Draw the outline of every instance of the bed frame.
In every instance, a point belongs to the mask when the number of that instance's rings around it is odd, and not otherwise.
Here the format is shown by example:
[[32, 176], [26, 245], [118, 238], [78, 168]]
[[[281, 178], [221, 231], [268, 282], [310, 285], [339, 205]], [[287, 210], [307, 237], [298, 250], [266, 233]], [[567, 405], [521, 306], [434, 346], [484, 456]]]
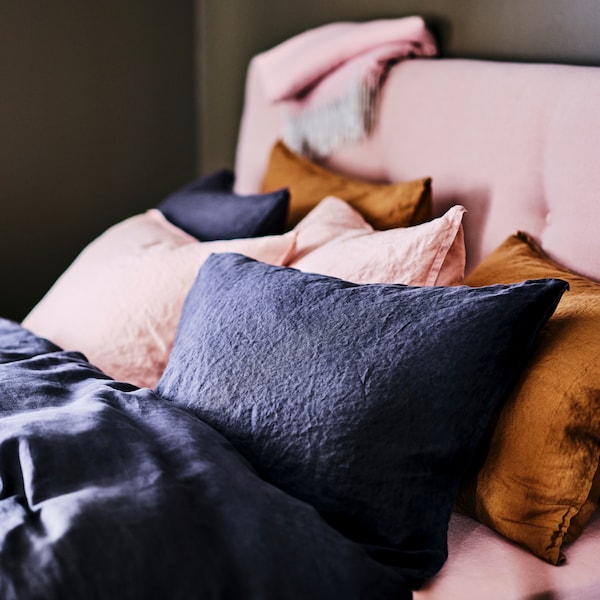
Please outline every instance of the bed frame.
[[[325, 163], [337, 171], [373, 180], [399, 181], [428, 176], [433, 178], [434, 214], [439, 215], [457, 201], [466, 206], [465, 231], [469, 269], [518, 228], [529, 232], [555, 260], [587, 276], [600, 280], [600, 237], [596, 231], [600, 216], [600, 172], [594, 159], [600, 155], [600, 68], [591, 67], [511, 63], [454, 59], [427, 59], [402, 62], [393, 69], [382, 92], [379, 123], [368, 141], [336, 150]], [[249, 69], [236, 158], [236, 185], [239, 192], [248, 193], [258, 190], [272, 144], [282, 134], [282, 109], [265, 101], [252, 63]]]
[[[401, 181], [430, 176], [433, 181], [434, 215], [440, 215], [457, 202], [467, 208], [464, 224], [468, 272], [509, 235], [521, 229], [530, 233], [553, 259], [578, 272], [600, 282], [600, 199], [600, 168], [600, 68], [543, 64], [529, 64], [457, 59], [417, 59], [401, 62], [392, 69], [382, 92], [378, 125], [367, 141], [338, 149], [324, 161], [325, 166], [343, 173], [375, 181]], [[466, 516], [454, 515], [449, 532], [449, 559], [442, 571], [415, 598], [464, 599], [551, 598], [599, 598], [600, 583], [595, 560], [600, 554], [600, 516], [597, 512], [583, 535], [571, 548], [565, 566], [549, 566]], [[283, 109], [265, 100], [254, 63], [250, 64], [246, 84], [246, 93], [236, 155], [237, 190], [242, 193], [258, 192], [273, 142], [282, 136]]]

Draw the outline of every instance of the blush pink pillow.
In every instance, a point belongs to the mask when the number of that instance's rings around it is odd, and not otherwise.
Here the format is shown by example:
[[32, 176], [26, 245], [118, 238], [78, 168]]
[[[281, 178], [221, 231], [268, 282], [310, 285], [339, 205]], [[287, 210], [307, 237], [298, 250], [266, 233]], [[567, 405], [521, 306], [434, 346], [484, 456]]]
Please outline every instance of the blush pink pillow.
[[171, 350], [184, 300], [194, 281], [199, 268], [210, 254], [216, 252], [235, 252], [276, 265], [285, 264], [294, 248], [296, 235], [292, 232], [279, 236], [222, 241], [200, 242], [168, 222], [157, 209], [130, 218], [112, 227], [86, 247], [26, 318], [22, 324], [35, 333], [49, 339], [64, 349], [81, 351], [93, 363], [111, 377], [142, 387], [154, 388], [165, 367]]
[[297, 234], [296, 250], [287, 265], [298, 269], [337, 277], [357, 283], [399, 283], [416, 286], [453, 285], [460, 284], [464, 276], [465, 262], [465, 252], [462, 219], [465, 209], [459, 205], [450, 208], [443, 216], [419, 225], [382, 231], [375, 230], [351, 207], [340, 199], [330, 196], [321, 201], [294, 229]]

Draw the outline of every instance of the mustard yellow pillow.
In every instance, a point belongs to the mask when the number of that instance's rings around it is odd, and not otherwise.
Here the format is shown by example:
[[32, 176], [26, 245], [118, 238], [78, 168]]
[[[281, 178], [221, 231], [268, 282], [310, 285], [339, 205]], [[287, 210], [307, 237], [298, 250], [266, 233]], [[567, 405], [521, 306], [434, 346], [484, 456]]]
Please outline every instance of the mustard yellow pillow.
[[412, 181], [396, 183], [376, 183], [350, 178], [327, 169], [290, 150], [282, 141], [278, 141], [272, 149], [265, 174], [263, 178], [261, 191], [265, 193], [288, 187], [290, 194], [290, 198], [286, 229], [292, 228], [303, 218], [326, 196], [335, 196], [347, 202], [364, 217], [371, 226], [378, 230], [382, 230], [419, 224], [430, 220], [432, 216], [431, 197], [431, 179], [426, 177]]
[[478, 286], [499, 283], [512, 283], [526, 279], [545, 277], [557, 277], [569, 282], [571, 288], [563, 296], [553, 316], [539, 334], [537, 350], [495, 423], [486, 452], [478, 460], [478, 467], [464, 483], [456, 508], [472, 516], [551, 563], [558, 564], [563, 561], [562, 544], [576, 538], [597, 506], [600, 493], [599, 461], [600, 455], [600, 284], [570, 271], [550, 259], [529, 235], [519, 232], [508, 239], [479, 265], [466, 279], [467, 285]]

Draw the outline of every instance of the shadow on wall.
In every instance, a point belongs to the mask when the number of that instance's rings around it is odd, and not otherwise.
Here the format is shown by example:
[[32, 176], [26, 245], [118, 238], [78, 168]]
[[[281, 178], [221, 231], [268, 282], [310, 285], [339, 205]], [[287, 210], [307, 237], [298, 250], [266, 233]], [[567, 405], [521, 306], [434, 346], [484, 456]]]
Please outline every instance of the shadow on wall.
[[3, 78], [0, 105], [0, 200], [2, 204], [0, 247], [0, 316], [20, 320], [86, 244], [111, 224], [151, 206], [195, 174], [193, 0], [169, 3], [158, 0], [131, 0], [126, 3], [4, 3], [0, 23], [0, 52]]

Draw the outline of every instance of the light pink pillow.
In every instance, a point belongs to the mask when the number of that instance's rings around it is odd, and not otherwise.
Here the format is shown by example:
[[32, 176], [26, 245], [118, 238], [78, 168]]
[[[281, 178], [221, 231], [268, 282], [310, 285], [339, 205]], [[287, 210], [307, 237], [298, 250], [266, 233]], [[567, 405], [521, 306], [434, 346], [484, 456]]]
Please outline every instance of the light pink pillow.
[[210, 254], [216, 252], [235, 252], [276, 265], [285, 264], [294, 248], [296, 233], [258, 238], [221, 241], [200, 242], [168, 222], [158, 210], [153, 209], [113, 226], [86, 247], [26, 318], [22, 324], [39, 335], [49, 339], [64, 349], [82, 351], [92, 363], [111, 377], [143, 387], [154, 388], [165, 367], [171, 350], [184, 300], [194, 281], [199, 268]]
[[298, 269], [337, 277], [357, 283], [399, 283], [416, 286], [449, 285], [459, 284], [464, 277], [465, 253], [462, 219], [465, 209], [459, 205], [454, 206], [442, 216], [420, 225], [383, 231], [374, 230], [354, 209], [340, 199], [330, 196], [321, 201], [294, 229], [298, 234], [295, 253], [287, 264]]

